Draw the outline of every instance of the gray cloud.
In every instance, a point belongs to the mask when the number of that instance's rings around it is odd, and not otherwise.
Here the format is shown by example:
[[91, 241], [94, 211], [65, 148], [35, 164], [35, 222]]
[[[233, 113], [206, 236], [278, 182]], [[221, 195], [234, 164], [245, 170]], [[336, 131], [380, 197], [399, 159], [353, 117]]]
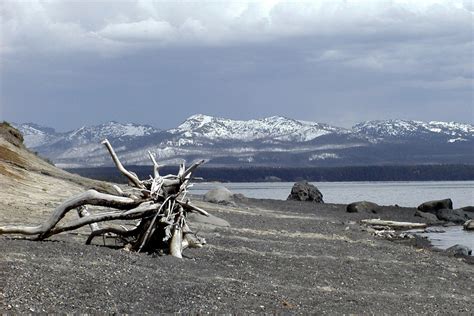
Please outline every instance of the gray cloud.
[[473, 122], [473, 56], [472, 6], [469, 1], [335, 1], [290, 2], [270, 1], [187, 3], [140, 1], [96, 2], [24, 2], [2, 1], [0, 11], [2, 16], [1, 65], [1, 118], [18, 121], [33, 121], [65, 129], [111, 120], [142, 122], [165, 128], [173, 126], [189, 115], [200, 112], [213, 115], [242, 119], [276, 115], [325, 122], [347, 126], [361, 120], [395, 118]]

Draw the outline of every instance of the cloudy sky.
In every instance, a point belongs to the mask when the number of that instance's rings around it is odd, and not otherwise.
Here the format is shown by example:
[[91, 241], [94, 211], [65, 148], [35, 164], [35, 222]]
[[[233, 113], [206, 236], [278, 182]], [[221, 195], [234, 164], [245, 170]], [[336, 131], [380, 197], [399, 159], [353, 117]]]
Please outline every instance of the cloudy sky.
[[400, 118], [405, 119], [458, 121], [469, 123], [474, 121], [473, 0], [341, 0], [285, 1], [271, 0], [249, 1], [96, 1], [43, 1], [1, 0], [0, 5], [0, 120], [19, 122], [33, 122], [63, 130], [110, 121], [145, 123], [162, 128], [173, 127], [192, 114], [199, 113], [237, 119], [259, 118], [274, 115], [329, 123], [346, 127], [363, 120]]

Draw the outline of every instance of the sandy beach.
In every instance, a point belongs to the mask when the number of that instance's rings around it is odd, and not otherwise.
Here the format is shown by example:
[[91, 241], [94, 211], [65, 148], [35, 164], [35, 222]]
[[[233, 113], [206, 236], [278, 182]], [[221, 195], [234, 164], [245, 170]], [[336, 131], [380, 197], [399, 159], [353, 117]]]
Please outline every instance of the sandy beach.
[[427, 249], [374, 237], [357, 223], [362, 218], [376, 218], [415, 221], [422, 219], [413, 216], [415, 209], [383, 206], [377, 214], [367, 213], [346, 213], [345, 205], [251, 199], [231, 207], [201, 202], [200, 206], [230, 223], [230, 227], [195, 224], [194, 229], [209, 242], [204, 248], [186, 250], [182, 260], [171, 257], [132, 253], [100, 246], [83, 246], [86, 235], [64, 234], [43, 243], [0, 236], [2, 296], [0, 311], [12, 313], [40, 312], [131, 313], [182, 312], [310, 313], [418, 313], [423, 314], [471, 312], [474, 308], [473, 294], [474, 266], [463, 259], [452, 257]]

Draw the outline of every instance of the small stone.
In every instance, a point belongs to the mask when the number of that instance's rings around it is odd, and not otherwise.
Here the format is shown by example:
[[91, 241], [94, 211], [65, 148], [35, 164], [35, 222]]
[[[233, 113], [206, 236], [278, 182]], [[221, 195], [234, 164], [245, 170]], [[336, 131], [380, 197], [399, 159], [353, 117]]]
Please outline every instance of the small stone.
[[465, 222], [463, 226], [464, 229], [467, 230], [474, 230], [474, 220], [469, 220]]

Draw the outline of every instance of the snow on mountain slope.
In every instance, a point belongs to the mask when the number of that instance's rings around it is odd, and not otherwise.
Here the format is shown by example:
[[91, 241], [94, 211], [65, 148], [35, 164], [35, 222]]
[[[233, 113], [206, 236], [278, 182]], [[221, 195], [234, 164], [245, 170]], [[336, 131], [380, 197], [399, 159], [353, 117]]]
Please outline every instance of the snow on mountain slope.
[[[436, 162], [450, 162], [469, 161], [473, 151], [469, 147], [474, 140], [474, 125], [449, 122], [426, 122], [404, 120], [370, 121], [358, 124], [350, 130], [319, 123], [295, 120], [277, 116], [245, 121], [219, 118], [198, 114], [190, 117], [177, 127], [166, 131], [161, 131], [150, 126], [112, 122], [89, 127], [83, 127], [67, 133], [58, 133], [51, 129], [32, 124], [17, 125], [24, 135], [26, 145], [63, 167], [82, 166], [101, 166], [111, 164], [110, 156], [100, 143], [103, 139], [108, 138], [125, 164], [149, 164], [147, 152], [152, 151], [162, 163], [173, 163], [183, 160], [207, 159], [214, 160], [216, 164], [237, 163], [244, 162], [263, 165], [293, 164], [296, 156], [300, 163], [329, 163], [333, 161], [338, 163], [357, 164], [395, 159], [393, 163], [398, 163], [398, 158], [411, 163], [426, 160], [419, 157], [432, 150], [444, 152], [442, 156], [425, 156]], [[422, 152], [415, 155], [417, 150]]]
[[427, 123], [419, 121], [399, 120], [390, 120], [378, 121], [369, 121], [360, 123], [354, 126], [352, 130], [356, 133], [363, 134], [379, 138], [389, 137], [390, 138], [395, 138], [418, 137], [429, 135], [436, 136], [444, 136], [452, 138], [470, 138], [474, 137], [474, 125], [451, 122], [444, 122], [432, 121]]
[[159, 130], [150, 126], [133, 124], [134, 123], [128, 123], [124, 124], [111, 121], [107, 123], [90, 127], [82, 127], [78, 129], [67, 134], [65, 138], [69, 140], [75, 140], [81, 142], [99, 142], [107, 138], [111, 139], [123, 137], [138, 137], [147, 136], [159, 132]]
[[40, 126], [36, 124], [28, 123], [22, 124], [20, 125], [14, 124], [22, 133], [24, 135], [26, 147], [35, 148], [42, 146], [50, 145], [60, 141], [68, 143], [75, 143], [73, 145], [93, 143], [100, 143], [104, 138], [115, 139], [123, 137], [137, 138], [151, 135], [160, 131], [153, 127], [145, 125], [141, 125], [130, 123], [123, 124], [112, 121], [104, 124], [88, 127], [82, 127], [73, 131], [64, 133], [57, 133], [54, 129]]
[[198, 114], [190, 117], [176, 128], [167, 131], [183, 138], [190, 138], [207, 139], [215, 141], [231, 140], [246, 141], [244, 142], [266, 139], [271, 139], [283, 141], [295, 141], [302, 142], [312, 140], [320, 136], [332, 133], [341, 133], [345, 130], [325, 124], [311, 122], [299, 121], [278, 116], [269, 117], [263, 119], [243, 121], [212, 117], [206, 115]]
[[30, 148], [34, 148], [57, 141], [60, 136], [53, 128], [44, 127], [33, 123], [26, 123], [22, 124], [12, 124], [24, 135], [24, 143], [26, 147]]

